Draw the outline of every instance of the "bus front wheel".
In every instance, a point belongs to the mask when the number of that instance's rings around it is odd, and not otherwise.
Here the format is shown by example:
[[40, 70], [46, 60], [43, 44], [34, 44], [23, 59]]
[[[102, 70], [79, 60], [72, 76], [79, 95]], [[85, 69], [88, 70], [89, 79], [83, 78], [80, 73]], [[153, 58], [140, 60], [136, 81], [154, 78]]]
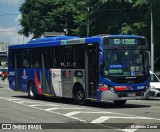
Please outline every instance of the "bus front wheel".
[[28, 92], [28, 97], [32, 99], [35, 99], [36, 97], [36, 91], [35, 84], [32, 82], [29, 83]]
[[114, 104], [118, 106], [121, 106], [125, 104], [127, 100], [120, 100], [118, 101], [114, 101]]

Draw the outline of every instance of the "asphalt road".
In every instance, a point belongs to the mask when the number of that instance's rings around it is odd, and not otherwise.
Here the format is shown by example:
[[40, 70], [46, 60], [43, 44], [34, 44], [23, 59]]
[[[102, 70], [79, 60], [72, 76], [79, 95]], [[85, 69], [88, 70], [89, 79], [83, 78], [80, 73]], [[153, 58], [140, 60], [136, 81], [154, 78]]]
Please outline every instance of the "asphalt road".
[[89, 131], [98, 132], [104, 131], [117, 132], [149, 132], [153, 131], [158, 132], [160, 131], [160, 97], [155, 97], [148, 100], [131, 100], [127, 101], [126, 105], [120, 107], [116, 106], [111, 102], [103, 103], [97, 103], [93, 102], [86, 106], [82, 106], [73, 104], [71, 99], [58, 99], [46, 97], [41, 97], [36, 100], [32, 100], [27, 97], [27, 93], [17, 92], [13, 91], [9, 89], [7, 80], [0, 82], [0, 118], [1, 128], [5, 129], [5, 130], [0, 129], [0, 131], [11, 131], [6, 129], [6, 124], [11, 124], [13, 131], [22, 131], [18, 129], [32, 129], [28, 131], [34, 131], [33, 128], [38, 129], [42, 128], [41, 132], [42, 131], [68, 131], [68, 132], [72, 131], [74, 132]]

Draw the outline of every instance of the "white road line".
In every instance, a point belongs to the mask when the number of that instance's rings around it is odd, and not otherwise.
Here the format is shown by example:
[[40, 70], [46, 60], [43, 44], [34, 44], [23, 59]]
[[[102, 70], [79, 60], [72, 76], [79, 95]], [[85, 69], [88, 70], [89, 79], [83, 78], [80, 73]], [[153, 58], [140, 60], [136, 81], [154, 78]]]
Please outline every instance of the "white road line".
[[44, 106], [56, 106], [56, 107], [60, 105], [52, 104], [38, 104], [28, 105], [28, 104], [26, 105], [31, 107]]
[[102, 123], [107, 120], [110, 119], [105, 116], [102, 116], [90, 122], [93, 123]]
[[[156, 120], [160, 121], [160, 119], [156, 118], [145, 117], [133, 115], [129, 114], [123, 114], [114, 112], [116, 113], [112, 112], [111, 112], [109, 113], [121, 116], [127, 116], [131, 117], [129, 116], [136, 117], [140, 117], [149, 119]], [[102, 110], [102, 112], [103, 112], [103, 111]]]
[[0, 97], [2, 99], [10, 101], [18, 101], [22, 99], [13, 98], [5, 97]]
[[105, 114], [113, 114], [113, 112], [109, 112], [101, 111], [92, 111], [94, 112], [90, 111], [85, 111], [87, 112], [83, 111], [82, 113], [90, 113], [97, 114], [95, 113], [100, 114], [98, 113], [102, 114], [100, 113]]
[[116, 129], [124, 132], [134, 132], [138, 130], [139, 129]]
[[70, 110], [75, 109], [84, 109], [82, 108], [75, 108], [63, 107], [57, 107], [55, 108], [51, 108], [45, 109], [43, 110], [48, 111], [60, 109], [72, 109]]
[[[120, 117], [119, 116], [128, 116], [130, 117], [121, 117], [121, 118], [125, 118], [130, 119], [128, 118], [133, 119], [148, 119], [157, 120], [159, 121], [160, 119], [155, 118], [143, 117], [132, 115], [128, 114], [124, 114], [111, 112], [100, 111], [96, 111], [94, 112], [94, 110], [90, 109], [85, 109], [86, 110], [90, 110], [90, 112], [86, 111], [88, 112], [81, 111], [83, 112], [78, 111], [81, 113], [104, 113], [104, 114], [107, 113], [118, 115], [120, 115], [118, 116], [119, 117], [109, 116], [103, 116], [102, 119], [105, 120], [108, 118], [120, 118]], [[60, 108], [59, 106], [59, 108], [55, 107], [57, 108], [51, 108], [53, 109], [49, 108], [48, 111], [46, 112], [48, 112], [62, 116], [68, 117], [75, 120], [85, 123], [87, 123], [87, 121], [85, 120], [80, 119], [76, 117], [72, 117], [70, 113], [70, 116], [68, 116], [64, 114], [54, 111], [51, 111], [57, 109], [75, 109], [73, 108], [63, 108], [65, 107]], [[138, 129], [119, 129], [115, 128], [113, 129], [125, 132], [133, 132], [137, 130]], [[23, 103], [20, 105], [28, 106], [32, 108], [37, 109], [44, 111], [46, 111], [47, 109], [36, 107], [32, 106], [34, 105], [30, 105], [24, 104]], [[11, 100], [12, 102], [16, 103], [16, 101], [12, 101], [13, 100], [14, 100], [16, 99], [9, 99], [10, 102]], [[98, 123], [98, 118], [92, 121], [93, 123], [97, 121]], [[6, 98], [2, 97], [0, 97], [1, 98], [7, 100], [8, 100], [7, 98], [6, 96]], [[85, 108], [74, 108], [77, 109], [83, 109]], [[21, 99], [17, 99], [16, 100], [20, 100]]]
[[[102, 112], [94, 111], [96, 112], [88, 111], [74, 111], [70, 112], [62, 115], [70, 117], [77, 114], [83, 113], [88, 114], [88, 113], [91, 114], [114, 114], [111, 112]], [[76, 109], [77, 109], [77, 108], [76, 107]]]
[[149, 107], [152, 108], [158, 108], [159, 110], [160, 107]]
[[12, 98], [14, 99], [7, 99], [5, 100], [12, 101], [17, 101], [22, 99], [16, 99]]
[[20, 104], [24, 104], [26, 102], [24, 101], [16, 101], [16, 103]]
[[[84, 123], [87, 121], [74, 117], [68, 117], [70, 118]], [[48, 112], [62, 116], [65, 116], [63, 114], [53, 111], [47, 111]], [[32, 107], [30, 108], [38, 109], [44, 111], [45, 111], [43, 108], [36, 107]], [[27, 105], [23, 104], [21, 104], [25, 106]], [[66, 115], [65, 117], [67, 117]]]
[[127, 117], [113, 116], [102, 116], [92, 121], [91, 123], [102, 123], [106, 121], [107, 120], [112, 118], [113, 119], [117, 119], [115, 118], [119, 119], [121, 118], [122, 119], [152, 119], [154, 118], [142, 117], [135, 116], [133, 117]]
[[74, 111], [72, 112], [70, 112], [62, 115], [69, 117], [70, 117], [77, 114], [82, 113], [79, 111]]

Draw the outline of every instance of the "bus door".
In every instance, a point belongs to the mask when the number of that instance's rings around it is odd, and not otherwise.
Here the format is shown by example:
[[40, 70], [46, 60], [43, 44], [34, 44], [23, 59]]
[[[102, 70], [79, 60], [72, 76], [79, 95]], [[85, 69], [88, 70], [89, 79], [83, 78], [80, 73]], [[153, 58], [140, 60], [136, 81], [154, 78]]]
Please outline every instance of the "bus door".
[[51, 86], [51, 75], [50, 71], [52, 56], [52, 50], [50, 49], [46, 49], [42, 50], [42, 55], [41, 53], [42, 59], [42, 80], [41, 84], [42, 82], [43, 92], [46, 94], [50, 94], [52, 93], [51, 89], [52, 91]]
[[20, 51], [16, 51], [15, 54], [15, 68], [14, 66], [15, 70], [15, 90], [20, 90], [21, 92], [22, 88], [22, 79], [21, 81], [22, 73], [22, 68], [21, 70], [22, 62], [22, 56]]
[[98, 67], [98, 45], [96, 44], [88, 44], [86, 56], [85, 62], [86, 60], [86, 70], [87, 76], [86, 76], [88, 79], [87, 78], [88, 82], [88, 86], [87, 86], [88, 88], [87, 93], [88, 91], [88, 95], [97, 95], [97, 91], [98, 77], [98, 71], [97, 73]]

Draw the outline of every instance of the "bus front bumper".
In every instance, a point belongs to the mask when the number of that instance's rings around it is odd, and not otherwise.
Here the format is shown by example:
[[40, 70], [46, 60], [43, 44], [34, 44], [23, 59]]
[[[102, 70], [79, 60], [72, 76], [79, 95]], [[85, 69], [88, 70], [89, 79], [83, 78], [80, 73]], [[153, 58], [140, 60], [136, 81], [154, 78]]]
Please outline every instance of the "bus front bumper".
[[110, 91], [103, 91], [101, 94], [101, 101], [109, 101], [124, 100], [128, 100], [143, 99], [148, 99], [149, 97], [149, 89], [145, 92], [138, 92], [126, 93], [128, 92], [124, 93], [120, 93], [116, 94]]

